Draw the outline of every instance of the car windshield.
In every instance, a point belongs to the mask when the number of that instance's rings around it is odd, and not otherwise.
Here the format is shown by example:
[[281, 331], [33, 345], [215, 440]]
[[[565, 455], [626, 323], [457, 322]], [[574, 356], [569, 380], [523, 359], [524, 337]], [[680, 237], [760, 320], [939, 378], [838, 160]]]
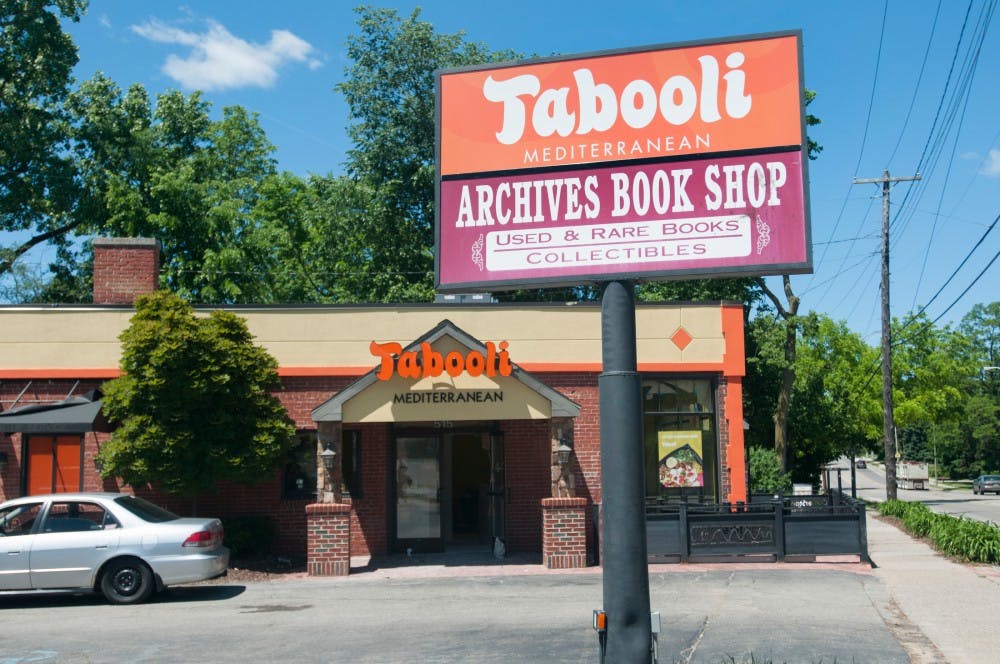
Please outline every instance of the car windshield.
[[1000, 475], [988, 475], [983, 477], [983, 481], [989, 481], [993, 482], [996, 481], [1000, 481]]
[[115, 499], [116, 503], [138, 517], [148, 522], [157, 523], [166, 522], [181, 518], [173, 513], [141, 498], [130, 496], [123, 496]]

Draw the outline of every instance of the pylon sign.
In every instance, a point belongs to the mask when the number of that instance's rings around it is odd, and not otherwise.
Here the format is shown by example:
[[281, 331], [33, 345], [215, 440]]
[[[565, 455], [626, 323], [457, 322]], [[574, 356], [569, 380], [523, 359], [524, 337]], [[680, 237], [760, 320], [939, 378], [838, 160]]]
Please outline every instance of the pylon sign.
[[810, 272], [812, 268], [807, 189], [807, 167], [800, 31], [787, 32], [438, 71], [437, 75], [436, 286], [442, 291], [495, 290], [566, 285], [620, 279], [640, 280]]

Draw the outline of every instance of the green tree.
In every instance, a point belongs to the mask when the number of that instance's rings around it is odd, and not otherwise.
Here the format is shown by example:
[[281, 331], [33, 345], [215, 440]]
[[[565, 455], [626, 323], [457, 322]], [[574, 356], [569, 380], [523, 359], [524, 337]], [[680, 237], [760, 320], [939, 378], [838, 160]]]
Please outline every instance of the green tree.
[[358, 33], [348, 39], [346, 80], [335, 87], [347, 100], [352, 122], [347, 130], [353, 143], [346, 166], [348, 176], [355, 182], [364, 201], [352, 224], [357, 239], [348, 245], [348, 251], [363, 251], [360, 255], [346, 257], [342, 262], [360, 270], [357, 280], [360, 290], [350, 294], [354, 301], [412, 301], [433, 299], [434, 185], [435, 133], [434, 123], [435, 77], [436, 69], [514, 59], [512, 51], [491, 51], [482, 44], [466, 41], [463, 33], [439, 34], [430, 23], [420, 19], [419, 8], [403, 20], [395, 10], [366, 6], [358, 9]]
[[899, 429], [923, 427], [958, 416], [956, 406], [964, 402], [963, 393], [968, 387], [970, 377], [978, 373], [964, 348], [967, 339], [947, 328], [939, 328], [928, 322], [924, 314], [904, 322], [894, 321], [893, 342], [893, 394], [895, 421]]
[[[881, 413], [877, 382], [871, 369], [877, 366], [877, 353], [842, 322], [836, 322], [821, 314], [809, 313], [798, 318], [794, 371], [796, 378], [788, 397], [788, 436], [795, 444], [790, 447], [785, 469], [798, 481], [815, 482], [821, 466], [843, 454], [855, 453], [872, 446], [877, 439]], [[773, 447], [773, 416], [778, 389], [784, 373], [787, 324], [775, 316], [758, 316], [750, 323], [747, 359], [748, 371], [744, 389], [749, 396], [745, 417], [750, 424], [748, 442], [752, 445]]]
[[[931, 354], [932, 361], [922, 360], [921, 366], [929, 366], [932, 370], [925, 380], [928, 390], [937, 393], [914, 401], [926, 410], [935, 409], [930, 418], [928, 439], [932, 454], [946, 474], [956, 477], [970, 477], [986, 472], [1000, 472], [1000, 370], [995, 368], [1000, 360], [1000, 302], [975, 305], [960, 323], [956, 333], [925, 332], [924, 327], [933, 328], [927, 322], [917, 328], [921, 332], [919, 349], [929, 345], [924, 337], [940, 340], [938, 352]], [[950, 387], [942, 400], [937, 384], [947, 382]]]
[[64, 105], [72, 81], [71, 72], [78, 60], [76, 47], [60, 25], [60, 19], [79, 21], [87, 6], [86, 0], [0, 0], [0, 160], [0, 231], [16, 232], [8, 243], [0, 247], [0, 275], [7, 273], [17, 259], [34, 247], [44, 243], [62, 244], [79, 220], [66, 218], [79, 194], [72, 155], [68, 153], [69, 124]]
[[[86, 191], [73, 213], [80, 221], [76, 228], [90, 236], [148, 236], [158, 238], [162, 245], [161, 284], [195, 303], [268, 302], [267, 274], [256, 266], [267, 266], [271, 248], [254, 241], [261, 220], [255, 211], [265, 183], [276, 175], [272, 148], [255, 116], [239, 106], [223, 108], [221, 119], [212, 120], [210, 106], [197, 92], [187, 96], [175, 90], [160, 94], [153, 103], [143, 86], [134, 85], [124, 92], [101, 73], [84, 83], [68, 97], [66, 107], [73, 121], [71, 130], [79, 179]], [[84, 293], [90, 274], [90, 249], [86, 244], [81, 251], [61, 253], [53, 269], [56, 275], [51, 285], [56, 292]]]
[[812, 313], [799, 318], [801, 336], [797, 343], [795, 370], [796, 380], [792, 393], [789, 414], [789, 434], [795, 444], [790, 451], [790, 469], [795, 480], [814, 481], [821, 466], [843, 455], [850, 455], [873, 446], [878, 439], [881, 413], [879, 398], [879, 383], [873, 379], [871, 368], [877, 366], [877, 352], [842, 322], [837, 322], [824, 315]]
[[131, 486], [153, 485], [165, 491], [192, 498], [195, 512], [199, 494], [214, 490], [221, 479], [251, 484], [269, 476], [286, 456], [295, 427], [277, 398], [268, 392], [279, 384], [275, 359], [254, 344], [243, 320], [230, 312], [215, 310], [206, 317], [196, 316], [190, 305], [174, 295], [161, 291], [138, 298], [130, 326], [122, 334], [121, 376], [105, 384], [104, 411], [118, 426], [109, 441], [102, 446], [98, 456], [104, 477], [118, 477]]

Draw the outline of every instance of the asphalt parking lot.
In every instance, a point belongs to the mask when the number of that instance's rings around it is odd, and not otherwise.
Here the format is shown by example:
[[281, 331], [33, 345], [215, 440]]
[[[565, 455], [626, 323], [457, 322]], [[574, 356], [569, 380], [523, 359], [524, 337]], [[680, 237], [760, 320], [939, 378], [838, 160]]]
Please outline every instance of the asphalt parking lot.
[[[602, 578], [598, 569], [574, 573], [468, 577], [348, 579], [304, 579], [264, 583], [199, 585], [175, 588], [152, 603], [133, 607], [110, 606], [97, 596], [48, 594], [0, 594], [5, 636], [0, 643], [0, 664], [31, 662], [177, 662], [208, 658], [220, 662], [598, 662], [597, 641], [590, 625], [592, 610], [602, 605]], [[786, 565], [769, 567], [732, 565], [726, 568], [675, 567], [672, 571], [651, 573], [651, 607], [661, 612], [660, 662], [910, 662], [910, 658], [880, 613], [892, 604], [884, 588], [862, 564], [830, 569]]]

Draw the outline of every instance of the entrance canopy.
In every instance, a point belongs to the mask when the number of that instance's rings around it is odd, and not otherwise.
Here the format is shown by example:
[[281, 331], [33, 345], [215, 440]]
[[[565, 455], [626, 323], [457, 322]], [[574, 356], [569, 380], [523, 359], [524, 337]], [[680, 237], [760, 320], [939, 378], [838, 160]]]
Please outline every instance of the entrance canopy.
[[74, 397], [57, 403], [32, 405], [13, 409], [0, 414], [0, 433], [55, 434], [71, 434], [95, 431], [108, 431], [108, 422], [101, 413], [102, 403], [96, 396], [92, 399], [85, 397]]
[[[495, 371], [460, 371], [455, 375], [442, 371], [423, 371], [427, 355], [444, 358], [451, 354], [455, 357], [470, 357], [474, 353], [484, 358], [497, 356], [497, 346], [491, 342], [492, 349], [445, 319], [427, 333], [404, 348], [394, 360], [402, 365], [400, 358], [407, 355], [420, 367], [418, 378], [400, 376], [398, 370], [385, 379], [383, 367], [376, 367], [314, 410], [311, 415], [316, 422], [345, 422], [350, 423], [530, 419], [548, 419], [556, 417], [576, 417], [580, 412], [579, 405], [518, 367], [512, 360], [508, 375]], [[509, 348], [511, 360], [516, 359], [517, 348]]]

